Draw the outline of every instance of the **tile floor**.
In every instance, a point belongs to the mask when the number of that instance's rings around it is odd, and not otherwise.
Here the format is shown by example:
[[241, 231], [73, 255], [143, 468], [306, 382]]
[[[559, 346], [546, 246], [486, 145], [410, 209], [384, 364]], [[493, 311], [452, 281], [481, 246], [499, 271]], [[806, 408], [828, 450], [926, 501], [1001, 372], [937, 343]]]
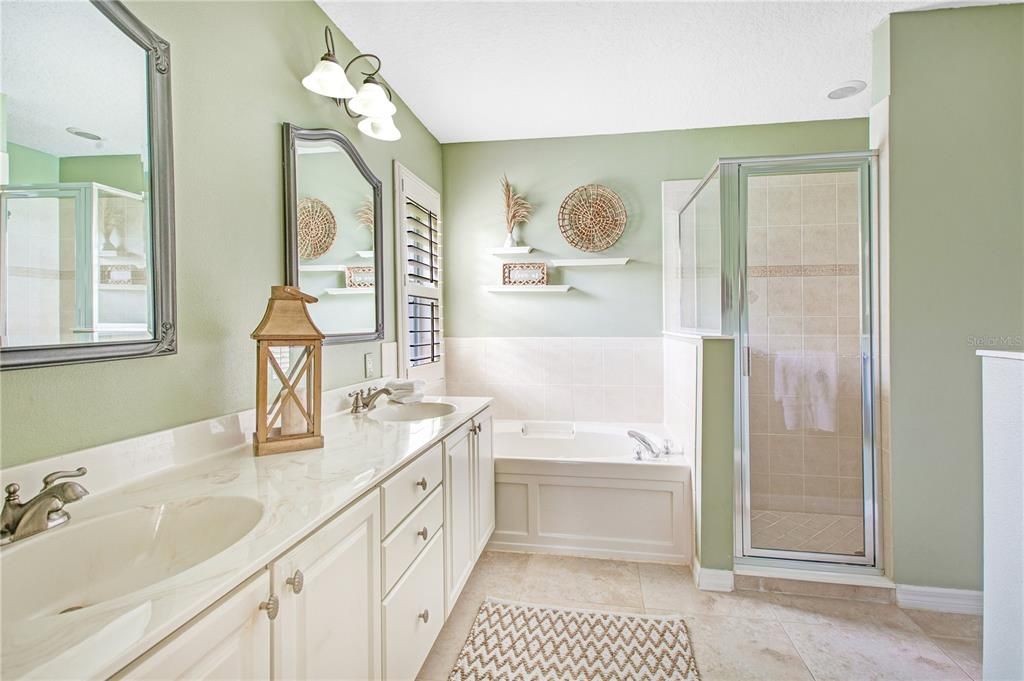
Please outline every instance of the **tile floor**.
[[863, 555], [864, 549], [862, 516], [798, 512], [751, 510], [751, 541], [753, 546], [763, 548], [833, 553], [848, 555]]
[[981, 679], [981, 626], [979, 617], [904, 610], [892, 605], [818, 597], [749, 592], [717, 593], [697, 591], [687, 567], [569, 557], [488, 551], [483, 554], [419, 675], [420, 681], [444, 681], [462, 646], [481, 601], [487, 596], [558, 606], [587, 608], [634, 613], [680, 613], [688, 624], [702, 681], [933, 681]]

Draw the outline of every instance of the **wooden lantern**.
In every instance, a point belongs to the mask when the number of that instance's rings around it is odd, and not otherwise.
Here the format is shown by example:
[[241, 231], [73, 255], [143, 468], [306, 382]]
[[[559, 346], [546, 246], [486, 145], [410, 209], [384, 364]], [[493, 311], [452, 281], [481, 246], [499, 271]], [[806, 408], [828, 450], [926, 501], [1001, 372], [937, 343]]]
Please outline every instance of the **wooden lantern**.
[[321, 395], [323, 334], [310, 318], [306, 304], [318, 302], [316, 298], [290, 286], [273, 286], [264, 317], [251, 336], [257, 343], [256, 430], [253, 440], [254, 452], [256, 456], [323, 447], [324, 441], [321, 430]]

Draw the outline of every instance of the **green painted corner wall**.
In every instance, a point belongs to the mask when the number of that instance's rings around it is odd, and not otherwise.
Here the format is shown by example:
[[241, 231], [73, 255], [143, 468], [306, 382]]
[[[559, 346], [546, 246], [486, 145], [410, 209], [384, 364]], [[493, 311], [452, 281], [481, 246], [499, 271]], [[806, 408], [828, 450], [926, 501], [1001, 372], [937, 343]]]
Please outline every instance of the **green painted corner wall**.
[[23, 184], [53, 184], [59, 182], [60, 166], [60, 158], [38, 150], [11, 142], [8, 142], [7, 149], [9, 160], [10, 184], [14, 185]]
[[141, 157], [137, 155], [111, 155], [107, 156], [80, 156], [60, 158], [60, 182], [95, 182], [132, 192], [144, 192], [147, 187]]
[[[867, 149], [867, 119], [846, 120], [629, 134], [442, 145], [444, 166], [444, 213], [446, 268], [446, 334], [450, 336], [655, 336], [661, 333], [661, 181], [703, 177], [719, 157], [859, 150]], [[623, 268], [580, 268], [550, 271], [550, 281], [575, 286], [569, 294], [524, 297], [504, 295], [499, 299], [481, 287], [501, 282], [501, 259], [485, 254], [484, 249], [501, 246], [505, 238], [499, 180], [505, 173], [534, 206], [534, 215], [522, 232], [523, 240], [536, 248], [529, 260], [585, 256], [564, 243], [557, 226], [557, 212], [564, 197], [577, 186], [592, 183], [606, 184], [622, 197], [629, 216], [624, 236], [603, 255], [631, 257], [631, 262]]]
[[734, 445], [734, 343], [730, 338], [701, 341], [701, 354], [700, 459], [697, 473], [700, 478], [700, 506], [697, 511], [699, 531], [697, 546], [698, 557], [702, 568], [729, 570], [733, 568], [734, 527], [733, 499]]
[[981, 368], [974, 339], [986, 339], [984, 344], [1018, 350], [1024, 331], [1024, 85], [1024, 6], [1018, 4], [895, 14], [891, 17], [890, 180], [891, 433], [895, 578], [897, 583], [980, 590], [982, 583], [982, 487]]
[[[396, 123], [404, 135], [400, 142], [388, 143], [367, 139], [332, 101], [304, 90], [299, 81], [323, 53], [323, 29], [330, 19], [312, 2], [128, 2], [130, 9], [171, 44], [176, 198], [178, 327], [179, 351], [174, 356], [3, 372], [0, 376], [0, 460], [4, 467], [249, 408], [254, 402], [254, 345], [248, 336], [263, 314], [270, 286], [284, 282], [281, 123], [288, 121], [304, 127], [330, 127], [341, 131], [354, 142], [384, 186], [386, 330], [388, 338], [394, 338], [394, 289], [392, 277], [392, 163], [395, 158], [439, 190], [442, 182], [440, 145], [400, 100]], [[378, 343], [326, 347], [324, 358], [324, 387], [328, 389], [362, 379], [363, 353], [380, 353]], [[358, 52], [332, 23], [340, 59], [348, 59]]]

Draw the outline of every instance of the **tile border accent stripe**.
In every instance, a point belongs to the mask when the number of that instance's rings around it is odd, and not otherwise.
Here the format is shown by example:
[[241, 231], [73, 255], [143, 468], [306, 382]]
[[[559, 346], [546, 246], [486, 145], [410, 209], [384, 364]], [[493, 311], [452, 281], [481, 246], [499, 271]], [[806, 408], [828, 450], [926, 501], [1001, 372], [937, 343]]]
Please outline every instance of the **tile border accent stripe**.
[[764, 266], [748, 266], [746, 275], [751, 278], [778, 277], [821, 276], [859, 276], [859, 265], [842, 264], [822, 265], [786, 265]]

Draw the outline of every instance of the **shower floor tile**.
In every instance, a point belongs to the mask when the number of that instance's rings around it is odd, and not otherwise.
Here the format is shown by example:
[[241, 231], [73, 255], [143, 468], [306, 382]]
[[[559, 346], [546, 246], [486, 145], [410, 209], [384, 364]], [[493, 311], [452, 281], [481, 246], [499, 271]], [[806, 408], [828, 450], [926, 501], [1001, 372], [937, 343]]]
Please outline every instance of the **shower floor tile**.
[[805, 513], [807, 512], [762, 511], [754, 510], [751, 514], [751, 543], [756, 548], [833, 553], [848, 555], [863, 555], [863, 522], [861, 516]]

